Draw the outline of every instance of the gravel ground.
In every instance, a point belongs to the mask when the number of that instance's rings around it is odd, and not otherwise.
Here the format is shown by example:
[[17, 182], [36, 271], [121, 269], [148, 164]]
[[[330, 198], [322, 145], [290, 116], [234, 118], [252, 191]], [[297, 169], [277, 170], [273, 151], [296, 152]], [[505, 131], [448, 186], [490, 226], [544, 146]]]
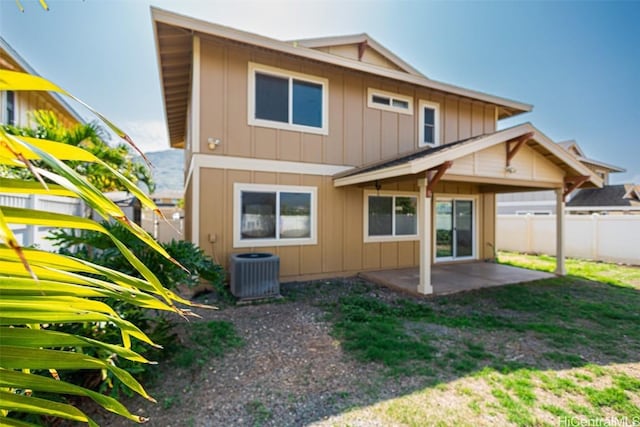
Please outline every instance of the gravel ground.
[[[156, 405], [136, 397], [122, 401], [133, 413], [150, 417], [149, 426], [265, 426], [334, 425], [327, 419], [351, 408], [373, 403], [379, 399], [396, 395], [400, 389], [413, 389], [418, 385], [412, 377], [399, 380], [386, 377], [380, 365], [357, 362], [344, 353], [338, 341], [330, 335], [331, 325], [325, 320], [326, 312], [317, 304], [329, 302], [348, 292], [351, 286], [364, 286], [359, 280], [353, 279], [336, 291], [335, 285], [317, 283], [331, 288], [331, 295], [318, 288], [309, 293], [309, 284], [290, 284], [283, 287], [286, 300], [252, 305], [236, 306], [213, 310], [195, 309], [203, 321], [224, 320], [232, 322], [245, 344], [241, 347], [230, 351], [221, 358], [212, 358], [203, 368], [179, 369], [164, 363], [160, 365], [158, 380], [145, 384], [148, 390], [158, 401]], [[126, 426], [135, 424], [121, 418], [96, 410], [89, 414], [101, 425]], [[389, 292], [383, 289], [372, 288], [377, 294]]]

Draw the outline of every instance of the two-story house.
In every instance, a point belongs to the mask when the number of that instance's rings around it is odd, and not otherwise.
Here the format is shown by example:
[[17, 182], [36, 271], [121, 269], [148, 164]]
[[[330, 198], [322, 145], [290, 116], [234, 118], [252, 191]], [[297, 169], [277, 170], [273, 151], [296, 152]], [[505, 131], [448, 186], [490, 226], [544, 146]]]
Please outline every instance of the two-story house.
[[[429, 79], [367, 35], [292, 41], [281, 41], [153, 8], [152, 13], [166, 116], [171, 147], [185, 149], [185, 236], [222, 260], [236, 252], [267, 251], [280, 255], [282, 278], [287, 280], [329, 277], [374, 270], [419, 267], [418, 293], [432, 293], [431, 268], [433, 264], [492, 259], [495, 254], [496, 193], [554, 189], [559, 209], [563, 209], [565, 195], [579, 185], [601, 187], [602, 179], [529, 123], [497, 131], [497, 121], [532, 110], [531, 105]], [[563, 274], [563, 216], [558, 216], [558, 274]]]

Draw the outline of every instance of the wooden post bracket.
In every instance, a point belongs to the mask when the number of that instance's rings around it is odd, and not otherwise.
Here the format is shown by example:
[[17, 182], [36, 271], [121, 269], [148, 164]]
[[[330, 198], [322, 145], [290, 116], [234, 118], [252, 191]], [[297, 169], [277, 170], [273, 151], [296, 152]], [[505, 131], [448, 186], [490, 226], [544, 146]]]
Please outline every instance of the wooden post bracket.
[[446, 171], [452, 166], [453, 162], [451, 161], [446, 161], [438, 166], [427, 171], [427, 182], [426, 197], [432, 197], [433, 188], [440, 180]]
[[530, 132], [528, 133], [510, 140], [506, 141], [506, 167], [510, 167], [510, 163], [513, 158], [526, 142], [533, 137], [534, 133]]
[[585, 182], [591, 178], [588, 176], [574, 176], [572, 177], [564, 177], [564, 184], [563, 201], [565, 201], [567, 196], [573, 191], [579, 187]]
[[358, 44], [358, 60], [361, 61], [364, 54], [367, 46], [368, 46], [368, 44], [366, 40], [365, 40]]

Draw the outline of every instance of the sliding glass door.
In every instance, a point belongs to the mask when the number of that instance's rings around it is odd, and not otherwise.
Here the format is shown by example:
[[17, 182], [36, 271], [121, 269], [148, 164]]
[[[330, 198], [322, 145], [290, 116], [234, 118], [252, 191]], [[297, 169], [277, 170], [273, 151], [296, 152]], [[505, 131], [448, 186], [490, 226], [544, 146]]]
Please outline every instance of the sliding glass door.
[[436, 244], [435, 248], [436, 260], [440, 261], [447, 260], [466, 259], [473, 258], [474, 254], [474, 209], [472, 200], [462, 199], [444, 199], [435, 201], [435, 232]]

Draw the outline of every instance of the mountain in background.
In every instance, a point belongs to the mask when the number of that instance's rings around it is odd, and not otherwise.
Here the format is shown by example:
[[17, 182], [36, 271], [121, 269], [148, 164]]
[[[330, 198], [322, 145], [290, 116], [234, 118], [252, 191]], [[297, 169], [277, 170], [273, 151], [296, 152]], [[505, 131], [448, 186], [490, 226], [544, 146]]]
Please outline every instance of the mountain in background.
[[167, 190], [183, 191], [184, 167], [184, 150], [176, 149], [168, 150], [144, 153], [153, 165], [151, 170], [153, 178], [156, 184], [156, 192]]

